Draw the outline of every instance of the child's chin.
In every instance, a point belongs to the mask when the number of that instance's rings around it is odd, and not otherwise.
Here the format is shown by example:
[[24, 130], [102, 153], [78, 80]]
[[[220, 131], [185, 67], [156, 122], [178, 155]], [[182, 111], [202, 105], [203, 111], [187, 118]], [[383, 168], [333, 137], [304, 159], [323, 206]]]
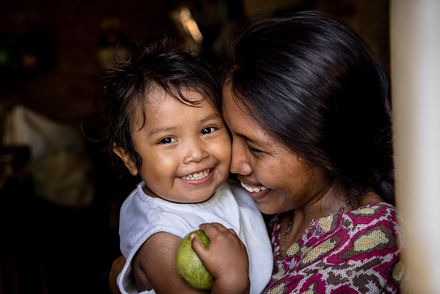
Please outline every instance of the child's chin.
[[207, 201], [212, 198], [215, 193], [215, 189], [213, 192], [206, 195], [201, 196], [196, 199], [194, 199], [193, 203], [199, 203]]

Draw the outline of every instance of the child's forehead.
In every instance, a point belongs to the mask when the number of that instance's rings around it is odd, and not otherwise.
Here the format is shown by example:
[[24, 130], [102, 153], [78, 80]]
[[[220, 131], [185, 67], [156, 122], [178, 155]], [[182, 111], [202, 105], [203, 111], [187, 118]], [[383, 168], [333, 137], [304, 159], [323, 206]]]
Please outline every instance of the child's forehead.
[[186, 101], [179, 97], [179, 93], [176, 89], [171, 93], [159, 86], [155, 86], [146, 91], [144, 95], [140, 95], [137, 100], [137, 103], [132, 106], [132, 118], [136, 124], [140, 122], [143, 124], [148, 123], [148, 117], [153, 115], [154, 116], [159, 115], [162, 113], [167, 113], [168, 108], [183, 108], [182, 109], [189, 107], [195, 108], [206, 107], [211, 108], [214, 112], [219, 112], [219, 111], [214, 102], [212, 97], [209, 97], [202, 92], [195, 89], [185, 88], [180, 89], [180, 94]]
[[165, 89], [158, 85], [154, 85], [146, 90], [143, 96], [142, 103], [147, 110], [151, 109], [153, 112], [155, 107], [162, 107], [164, 103], [172, 103], [176, 101], [180, 103], [184, 106], [194, 107], [202, 103], [208, 103], [210, 106], [215, 108], [214, 98], [209, 95], [198, 89], [186, 87], [178, 87], [180, 88], [172, 87]]

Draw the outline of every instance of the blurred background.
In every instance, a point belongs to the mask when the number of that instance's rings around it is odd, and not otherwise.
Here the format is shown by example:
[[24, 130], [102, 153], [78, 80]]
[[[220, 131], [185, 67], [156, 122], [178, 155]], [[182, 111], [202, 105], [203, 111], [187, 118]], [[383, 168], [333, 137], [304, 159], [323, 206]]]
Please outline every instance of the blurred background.
[[310, 9], [323, 11], [350, 25], [366, 40], [384, 68], [389, 72], [389, 0], [221, 0], [153, 1], [127, 0], [123, 1], [49, 0], [0, 0], [0, 139], [0, 265], [0, 294], [110, 293], [108, 286], [108, 275], [112, 261], [119, 255], [118, 223], [119, 207], [138, 181], [113, 168], [102, 142], [95, 140], [99, 114], [92, 104], [98, 93], [93, 81], [99, 71], [112, 66], [113, 59], [125, 60], [135, 44], [167, 34], [172, 35], [190, 48], [197, 50], [212, 64], [219, 66], [227, 54], [228, 45], [237, 31], [248, 21], [264, 15]]

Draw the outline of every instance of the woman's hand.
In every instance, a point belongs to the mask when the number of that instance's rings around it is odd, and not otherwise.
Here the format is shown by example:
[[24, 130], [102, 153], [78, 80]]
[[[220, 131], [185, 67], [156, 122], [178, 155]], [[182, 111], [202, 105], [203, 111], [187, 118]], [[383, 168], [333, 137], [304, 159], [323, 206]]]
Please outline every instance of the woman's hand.
[[192, 242], [192, 246], [194, 250], [198, 255], [214, 279], [214, 286], [211, 293], [248, 293], [250, 288], [248, 268], [248, 255], [245, 247], [233, 229], [228, 229], [219, 223], [201, 224], [200, 229], [204, 231], [210, 240], [210, 244], [207, 249], [195, 233]]
[[112, 264], [109, 276], [109, 285], [110, 289], [113, 294], [120, 294], [120, 292], [117, 285], [117, 278], [119, 274], [122, 270], [124, 266], [125, 262], [125, 260], [124, 256], [121, 256], [112, 262]]

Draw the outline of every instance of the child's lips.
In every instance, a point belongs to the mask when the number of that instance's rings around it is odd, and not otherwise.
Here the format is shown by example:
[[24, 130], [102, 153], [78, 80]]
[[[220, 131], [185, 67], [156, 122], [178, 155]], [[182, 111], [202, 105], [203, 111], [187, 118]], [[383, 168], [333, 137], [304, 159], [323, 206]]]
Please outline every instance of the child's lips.
[[208, 176], [210, 172], [210, 169], [206, 169], [199, 172], [197, 172], [181, 177], [182, 179], [187, 181], [200, 180]]
[[213, 179], [215, 178], [215, 168], [207, 168], [202, 170], [185, 175], [180, 177], [180, 180], [187, 185], [193, 186], [197, 186], [211, 184]]

